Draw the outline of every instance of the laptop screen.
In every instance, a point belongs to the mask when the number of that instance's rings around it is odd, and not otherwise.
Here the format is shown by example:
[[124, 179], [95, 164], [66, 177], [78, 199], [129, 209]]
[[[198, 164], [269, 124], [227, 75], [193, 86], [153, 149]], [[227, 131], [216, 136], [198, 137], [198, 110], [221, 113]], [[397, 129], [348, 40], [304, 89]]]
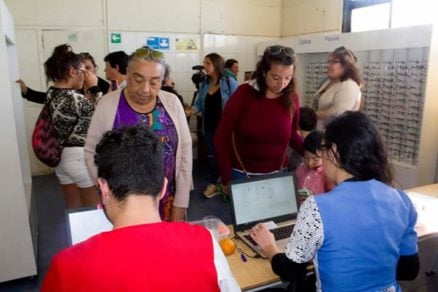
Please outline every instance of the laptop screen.
[[289, 172], [287, 173], [279, 174], [272, 176], [260, 178], [253, 178], [242, 181], [236, 181], [231, 183], [232, 204], [232, 208], [235, 226], [256, 222], [272, 220], [276, 222], [283, 221], [295, 218], [298, 210], [295, 181], [293, 174]]
[[69, 239], [71, 245], [78, 243], [85, 240], [94, 235], [102, 232], [111, 230], [113, 227], [104, 214], [103, 209], [99, 209], [92, 207], [86, 207], [88, 208], [71, 209], [67, 210], [66, 217], [67, 227], [67, 231]]

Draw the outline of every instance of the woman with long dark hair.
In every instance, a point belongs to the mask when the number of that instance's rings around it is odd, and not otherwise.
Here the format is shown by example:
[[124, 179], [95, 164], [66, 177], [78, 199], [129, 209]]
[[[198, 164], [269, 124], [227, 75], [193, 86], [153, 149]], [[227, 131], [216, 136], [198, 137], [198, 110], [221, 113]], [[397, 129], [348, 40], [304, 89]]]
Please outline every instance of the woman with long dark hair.
[[239, 86], [227, 104], [222, 115], [215, 137], [215, 147], [222, 180], [225, 185], [232, 179], [270, 174], [281, 171], [288, 166], [287, 148], [290, 144], [298, 153], [302, 153], [302, 138], [298, 135], [299, 107], [299, 99], [296, 92], [295, 73], [296, 58], [294, 52], [291, 48], [277, 45], [266, 48], [261, 60], [258, 64], [255, 74], [255, 79]]
[[[98, 81], [96, 75], [86, 69], [81, 56], [74, 53], [69, 45], [65, 44], [56, 47], [52, 55], [44, 64], [47, 80], [54, 82], [47, 92], [46, 103], [50, 103], [52, 118], [60, 143], [63, 147], [60, 164], [54, 169], [61, 184], [65, 202], [67, 208], [76, 208], [86, 206], [96, 205], [99, 201], [96, 189], [85, 165], [84, 154], [85, 139], [90, 122], [101, 93], [97, 85]], [[87, 98], [77, 90], [83, 89], [88, 93]]]
[[318, 154], [323, 160], [324, 171], [328, 180], [337, 186], [331, 191], [317, 196], [310, 196], [301, 206], [294, 229], [284, 253], [280, 252], [275, 244], [273, 234], [262, 224], [258, 224], [252, 229], [251, 236], [265, 252], [271, 261], [273, 271], [283, 279], [291, 282], [295, 281], [306, 267], [308, 262], [313, 260], [317, 277], [317, 287], [323, 291], [401, 291], [396, 280], [413, 280], [417, 275], [419, 268], [417, 236], [415, 229], [417, 215], [413, 205], [406, 193], [392, 187], [393, 177], [391, 166], [384, 145], [376, 128], [368, 117], [363, 113], [349, 111], [335, 118], [327, 125]]
[[210, 198], [220, 193], [221, 189], [218, 183], [219, 174], [217, 165], [213, 140], [215, 134], [224, 108], [229, 98], [237, 88], [237, 83], [235, 79], [229, 77], [225, 75], [224, 59], [218, 53], [210, 53], [204, 57], [204, 66], [206, 74], [206, 79], [201, 85], [193, 107], [194, 113], [202, 113], [203, 121], [202, 129], [207, 146], [209, 180], [209, 184], [203, 193], [205, 197]]

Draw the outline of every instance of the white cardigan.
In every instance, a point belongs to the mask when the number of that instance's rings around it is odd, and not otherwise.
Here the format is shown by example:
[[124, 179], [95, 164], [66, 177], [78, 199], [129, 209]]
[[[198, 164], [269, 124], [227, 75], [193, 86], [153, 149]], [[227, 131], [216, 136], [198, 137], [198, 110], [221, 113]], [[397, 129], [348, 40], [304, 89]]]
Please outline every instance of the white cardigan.
[[328, 111], [328, 115], [327, 118], [318, 120], [317, 130], [321, 130], [324, 129], [330, 120], [334, 117], [346, 111], [355, 111], [359, 110], [361, 99], [361, 93], [360, 88], [356, 82], [350, 79], [341, 82], [339, 81], [335, 82], [329, 79], [322, 85], [315, 95], [319, 96], [318, 105], [318, 111]]
[[[176, 95], [165, 91], [159, 91], [158, 97], [172, 120], [175, 126], [178, 138], [176, 154], [176, 163], [175, 178], [176, 182], [174, 206], [184, 208], [188, 208], [189, 202], [189, 197], [192, 184], [192, 144], [190, 132], [184, 111], [182, 106]], [[91, 123], [89, 127], [84, 150], [86, 164], [92, 178], [96, 182], [97, 174], [97, 169], [94, 163], [95, 148], [105, 132], [112, 130], [117, 109], [123, 87], [106, 95], [100, 100], [92, 117]]]

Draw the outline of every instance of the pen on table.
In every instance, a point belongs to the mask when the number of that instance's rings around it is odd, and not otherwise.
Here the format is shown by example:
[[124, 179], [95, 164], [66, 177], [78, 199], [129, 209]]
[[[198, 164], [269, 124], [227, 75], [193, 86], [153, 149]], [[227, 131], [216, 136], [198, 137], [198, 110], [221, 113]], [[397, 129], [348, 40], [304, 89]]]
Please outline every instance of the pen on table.
[[238, 251], [240, 255], [240, 257], [243, 262], [247, 262], [247, 258], [243, 253], [240, 248], [237, 248]]

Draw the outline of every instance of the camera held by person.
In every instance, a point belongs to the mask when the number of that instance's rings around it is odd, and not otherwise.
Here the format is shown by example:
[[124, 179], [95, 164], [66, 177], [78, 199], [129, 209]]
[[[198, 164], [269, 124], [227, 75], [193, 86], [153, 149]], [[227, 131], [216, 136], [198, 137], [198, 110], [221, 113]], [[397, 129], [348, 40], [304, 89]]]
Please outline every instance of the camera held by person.
[[206, 75], [203, 70], [205, 69], [204, 66], [200, 65], [197, 65], [192, 67], [192, 70], [196, 70], [198, 71], [194, 73], [191, 78], [192, 81], [195, 85], [197, 90], [198, 90], [201, 83], [206, 79]]

